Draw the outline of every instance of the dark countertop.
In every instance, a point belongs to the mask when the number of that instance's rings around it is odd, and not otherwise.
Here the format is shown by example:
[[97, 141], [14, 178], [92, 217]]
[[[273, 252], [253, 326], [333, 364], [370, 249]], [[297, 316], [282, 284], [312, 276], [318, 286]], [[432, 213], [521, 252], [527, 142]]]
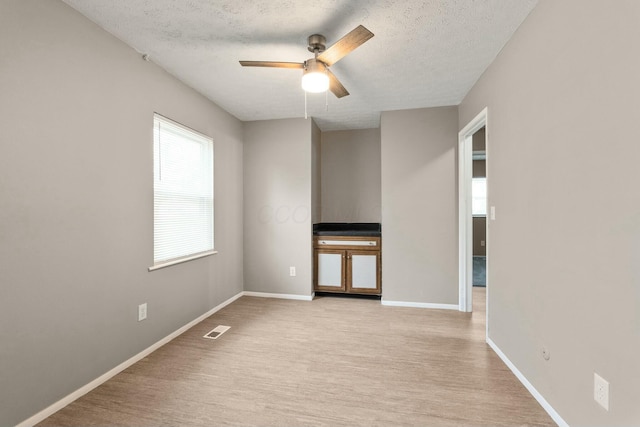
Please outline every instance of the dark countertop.
[[313, 225], [313, 235], [322, 236], [356, 236], [377, 237], [381, 236], [381, 223], [319, 223]]

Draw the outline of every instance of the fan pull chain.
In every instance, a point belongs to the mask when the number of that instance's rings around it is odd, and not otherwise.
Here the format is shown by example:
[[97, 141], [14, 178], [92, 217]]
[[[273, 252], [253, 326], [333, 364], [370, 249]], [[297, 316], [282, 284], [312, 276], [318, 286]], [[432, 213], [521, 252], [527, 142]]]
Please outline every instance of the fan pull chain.
[[308, 117], [307, 114], [307, 93], [308, 92], [304, 91], [305, 107], [305, 119], [309, 118]]

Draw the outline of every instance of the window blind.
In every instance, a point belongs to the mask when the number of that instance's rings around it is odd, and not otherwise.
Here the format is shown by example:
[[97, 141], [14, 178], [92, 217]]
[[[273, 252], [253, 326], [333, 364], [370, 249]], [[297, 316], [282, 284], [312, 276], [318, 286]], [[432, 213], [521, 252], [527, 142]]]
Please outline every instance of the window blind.
[[213, 189], [213, 141], [209, 138], [159, 115], [155, 113], [154, 118], [154, 265], [175, 261], [213, 250], [214, 246], [213, 220], [214, 216]]

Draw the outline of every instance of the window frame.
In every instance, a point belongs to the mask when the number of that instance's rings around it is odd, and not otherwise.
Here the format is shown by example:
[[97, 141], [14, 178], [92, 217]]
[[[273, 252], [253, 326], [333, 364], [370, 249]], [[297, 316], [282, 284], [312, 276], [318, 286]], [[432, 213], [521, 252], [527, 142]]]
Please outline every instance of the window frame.
[[[215, 190], [214, 183], [215, 161], [215, 146], [213, 138], [155, 112], [153, 118], [153, 129], [152, 134], [153, 150], [152, 149], [153, 159], [153, 265], [147, 269], [151, 271], [205, 257], [218, 253], [215, 249]], [[202, 160], [208, 162], [209, 170], [205, 168], [204, 172], [210, 172], [210, 188], [206, 188], [207, 193], [205, 201], [210, 204], [211, 217], [207, 220], [206, 229], [210, 227], [211, 235], [210, 249], [208, 243], [206, 250], [192, 252], [166, 259], [156, 259], [157, 239], [157, 195], [163, 193], [157, 189], [157, 181], [156, 176], [159, 172], [161, 157], [160, 141], [157, 136], [156, 126], [163, 123], [167, 124], [170, 128], [166, 131], [171, 133], [171, 127], [177, 128], [171, 136], [179, 138], [177, 134], [182, 133], [189, 136], [184, 138], [182, 142], [186, 142], [205, 144], [209, 144], [205, 149], [209, 151], [211, 158]], [[175, 196], [189, 196], [194, 197], [184, 192], [178, 192]], [[166, 188], [164, 193], [167, 193]]]

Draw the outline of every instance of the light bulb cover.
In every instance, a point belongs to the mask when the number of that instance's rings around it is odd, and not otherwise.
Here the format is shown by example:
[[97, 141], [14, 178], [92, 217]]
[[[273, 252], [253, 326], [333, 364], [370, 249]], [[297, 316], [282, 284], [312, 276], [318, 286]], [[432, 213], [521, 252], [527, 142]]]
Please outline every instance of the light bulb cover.
[[327, 91], [329, 87], [329, 78], [326, 67], [323, 63], [313, 59], [307, 60], [302, 80], [302, 87], [306, 92], [315, 93], [319, 93]]
[[302, 88], [307, 92], [315, 93], [319, 93], [327, 91], [329, 86], [329, 79], [326, 73], [315, 72], [304, 74], [302, 80]]

